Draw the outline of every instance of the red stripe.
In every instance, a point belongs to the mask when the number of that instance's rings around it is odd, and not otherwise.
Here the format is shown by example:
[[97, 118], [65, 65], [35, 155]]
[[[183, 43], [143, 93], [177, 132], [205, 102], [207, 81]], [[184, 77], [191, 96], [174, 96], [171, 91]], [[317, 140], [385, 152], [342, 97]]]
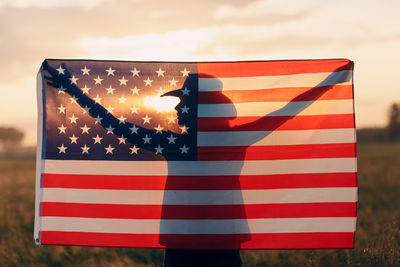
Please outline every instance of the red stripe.
[[270, 160], [293, 159], [327, 158], [335, 158], [356, 157], [356, 147], [355, 143], [344, 143], [340, 144], [319, 144], [297, 145], [287, 145], [265, 146], [253, 146], [247, 147], [243, 146], [213, 147], [198, 147], [198, 160], [203, 161], [216, 161], [239, 160]]
[[235, 219], [279, 218], [333, 217], [356, 217], [356, 203], [296, 203], [274, 204], [261, 204], [235, 205], [136, 205], [108, 204], [59, 203], [50, 202], [42, 202], [42, 216], [73, 217], [94, 218], [133, 219]]
[[319, 129], [331, 129], [354, 128], [354, 114], [336, 114], [334, 115], [313, 115], [291, 116], [276, 116], [254, 117], [256, 116], [248, 117], [240, 117], [236, 118], [232, 117], [214, 117], [216, 118], [208, 117], [198, 118], [198, 131], [262, 131], [285, 130], [296, 130]]
[[70, 245], [89, 246], [114, 247], [170, 248], [201, 249], [313, 249], [320, 249], [327, 248], [331, 249], [350, 248], [354, 248], [354, 233], [341, 232], [331, 233], [280, 233], [258, 234], [251, 234], [251, 240], [247, 241], [249, 235], [163, 235], [161, 237], [164, 245], [160, 245], [160, 236], [156, 234], [123, 234], [101, 233], [70, 232], [52, 231], [44, 231], [40, 233], [41, 235], [41, 245]]
[[308, 94], [304, 94], [313, 88], [309, 87], [289, 88], [280, 88], [256, 90], [237, 90], [218, 92], [199, 92], [198, 97], [199, 104], [211, 104], [230, 103], [257, 102], [280, 101], [290, 101], [299, 96], [302, 96], [295, 100], [298, 101], [327, 100], [349, 99], [353, 99], [353, 90], [352, 85], [334, 85], [330, 86], [318, 87], [326, 93], [321, 95], [319, 90], [315, 90]]
[[197, 65], [198, 72], [200, 78], [208, 77], [212, 76], [217, 77], [248, 77], [257, 76], [280, 75], [284, 75], [300, 73], [309, 73], [330, 72], [346, 70], [353, 70], [353, 62], [346, 59], [341, 59], [337, 60], [313, 60], [291, 61], [286, 61], [242, 62], [221, 62], [199, 63]]
[[356, 173], [313, 173], [311, 174], [292, 174], [270, 175], [251, 175], [231, 176], [169, 176], [168, 178], [164, 176], [133, 176], [111, 175], [81, 175], [59, 174], [44, 174], [43, 180], [41, 186], [47, 188], [65, 188], [88, 189], [104, 189], [127, 190], [228, 190], [265, 189], [292, 188], [310, 188], [333, 187], [357, 187], [357, 177]]

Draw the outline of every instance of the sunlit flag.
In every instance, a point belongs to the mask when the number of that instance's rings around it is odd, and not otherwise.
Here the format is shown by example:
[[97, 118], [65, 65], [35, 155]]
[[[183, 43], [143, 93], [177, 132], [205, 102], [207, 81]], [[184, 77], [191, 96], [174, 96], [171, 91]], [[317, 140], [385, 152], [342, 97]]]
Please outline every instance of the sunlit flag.
[[74, 60], [45, 60], [38, 75], [39, 133], [36, 198], [35, 239], [37, 244], [197, 249], [353, 248], [356, 219], [357, 185], [356, 176], [356, 152], [352, 76], [353, 62], [343, 59], [332, 60], [272, 61], [194, 63], [162, 62], [129, 62]]

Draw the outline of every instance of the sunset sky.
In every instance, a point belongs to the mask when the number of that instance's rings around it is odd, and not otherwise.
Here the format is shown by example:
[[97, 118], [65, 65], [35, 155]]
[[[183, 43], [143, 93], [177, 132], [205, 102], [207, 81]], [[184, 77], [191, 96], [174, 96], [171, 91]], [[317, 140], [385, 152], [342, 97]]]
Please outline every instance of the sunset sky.
[[354, 78], [357, 127], [384, 126], [387, 121], [389, 105], [400, 100], [400, 0], [341, 0], [329, 1], [307, 0], [256, 0], [252, 1], [232, 0], [203, 0], [199, 1], [153, 0], [0, 0], [0, 126], [13, 126], [27, 132], [25, 144], [34, 145], [36, 141], [36, 75], [44, 58], [90, 59], [114, 59], [138, 61], [156, 60], [161, 61], [202, 61], [348, 58], [355, 62]]

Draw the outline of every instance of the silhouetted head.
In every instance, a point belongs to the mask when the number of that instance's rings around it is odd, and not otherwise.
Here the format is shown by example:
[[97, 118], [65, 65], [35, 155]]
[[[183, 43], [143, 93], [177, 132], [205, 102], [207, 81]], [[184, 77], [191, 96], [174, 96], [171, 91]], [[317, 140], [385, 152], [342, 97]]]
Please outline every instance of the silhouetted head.
[[[229, 127], [229, 121], [235, 119], [237, 114], [236, 109], [232, 102], [223, 92], [223, 84], [221, 80], [211, 75], [203, 73], [197, 74], [189, 74], [184, 83], [182, 88], [170, 91], [161, 96], [169, 96], [178, 97], [180, 101], [175, 107], [178, 118], [178, 122], [181, 126], [186, 123], [185, 112], [185, 106], [188, 101], [196, 101], [196, 92], [198, 99], [196, 105], [198, 102], [198, 117], [219, 117], [224, 120], [219, 120], [219, 124], [226, 124], [223, 126]], [[195, 88], [198, 87], [198, 93], [192, 88]], [[189, 100], [186, 98], [192, 98]]]

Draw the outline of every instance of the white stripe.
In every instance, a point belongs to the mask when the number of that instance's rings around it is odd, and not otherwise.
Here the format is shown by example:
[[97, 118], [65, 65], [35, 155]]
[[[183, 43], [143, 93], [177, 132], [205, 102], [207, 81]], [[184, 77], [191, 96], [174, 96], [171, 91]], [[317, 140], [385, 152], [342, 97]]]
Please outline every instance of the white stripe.
[[199, 92], [212, 91], [242, 90], [266, 89], [273, 88], [300, 87], [318, 87], [339, 84], [350, 85], [352, 82], [352, 71], [341, 71], [337, 72], [306, 73], [288, 75], [270, 76], [242, 77], [220, 78], [199, 78]]
[[220, 104], [198, 104], [198, 117], [230, 117], [253, 116], [282, 116], [305, 115], [318, 115], [341, 114], [353, 114], [353, 99], [347, 100], [326, 100], [310, 101], [288, 102], [290, 101], [282, 102], [260, 102]]
[[314, 130], [304, 130], [282, 131], [261, 131], [229, 132], [198, 132], [197, 142], [198, 146], [245, 146], [284, 145], [318, 144], [339, 143], [356, 143], [355, 134], [355, 129], [316, 129]]
[[280, 160], [228, 161], [130, 161], [106, 161], [76, 160], [45, 160], [45, 173], [58, 174], [81, 174], [104, 175], [202, 175], [248, 175], [281, 174], [308, 173], [356, 172], [356, 158], [329, 158], [325, 159], [300, 159]]
[[251, 190], [146, 190], [115, 190], [93, 189], [80, 189], [46, 188], [43, 189], [43, 202], [49, 202], [82, 203], [103, 204], [155, 205], [233, 205], [295, 203], [317, 203], [340, 202], [357, 202], [357, 187], [348, 187], [346, 188], [313, 188], [279, 189]]
[[257, 219], [215, 220], [146, 220], [124, 219], [73, 218], [65, 217], [42, 217], [42, 231], [62, 231], [85, 232], [108, 233], [124, 233], [157, 234], [161, 232], [161, 234], [230, 234], [253, 233], [282, 233], [345, 232], [355, 232], [356, 218], [351, 217], [307, 218]]

